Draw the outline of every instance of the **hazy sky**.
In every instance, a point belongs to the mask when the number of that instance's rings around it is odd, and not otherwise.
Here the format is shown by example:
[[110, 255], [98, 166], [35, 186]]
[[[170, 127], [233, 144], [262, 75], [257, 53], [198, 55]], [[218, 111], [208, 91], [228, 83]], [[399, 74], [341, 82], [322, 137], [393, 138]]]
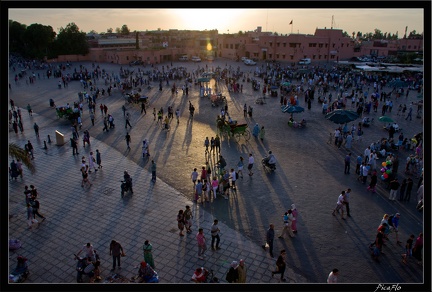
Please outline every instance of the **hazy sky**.
[[[240, 31], [251, 31], [261, 26], [263, 31], [270, 31], [284, 34], [295, 33], [313, 34], [316, 28], [330, 28], [334, 15], [334, 28], [339, 28], [350, 33], [360, 31], [364, 33], [373, 32], [375, 28], [394, 34], [397, 30], [400, 37], [404, 34], [406, 25], [409, 31], [415, 30], [419, 33], [423, 32], [424, 20], [423, 9], [290, 9], [46, 9], [9, 9], [9, 19], [28, 25], [35, 23], [52, 26], [55, 32], [58, 32], [60, 27], [65, 27], [68, 23], [73, 22], [84, 32], [94, 31], [99, 32], [106, 32], [108, 28], [115, 28], [126, 24], [131, 31], [136, 30], [140, 31], [161, 29], [166, 30], [170, 29], [205, 30], [217, 29], [221, 33], [234, 33]], [[288, 24], [293, 20], [293, 25]]]

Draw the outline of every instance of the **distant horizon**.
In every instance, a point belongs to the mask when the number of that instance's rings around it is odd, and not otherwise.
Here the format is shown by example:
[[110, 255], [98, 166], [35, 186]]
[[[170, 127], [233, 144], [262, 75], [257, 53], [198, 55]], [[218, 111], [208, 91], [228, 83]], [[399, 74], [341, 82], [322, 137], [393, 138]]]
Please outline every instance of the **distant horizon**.
[[273, 9], [49, 9], [44, 8], [38, 9], [14, 8], [9, 10], [9, 20], [16, 21], [27, 26], [36, 23], [52, 27], [57, 34], [61, 27], [65, 27], [73, 21], [81, 31], [88, 33], [93, 30], [99, 33], [106, 33], [109, 28], [116, 30], [126, 24], [131, 32], [135, 31], [176, 30], [195, 30], [199, 31], [216, 30], [221, 34], [253, 31], [261, 26], [263, 32], [269, 32], [281, 34], [314, 34], [316, 29], [332, 28], [344, 30], [351, 36], [353, 32], [372, 33], [377, 29], [384, 33], [398, 34], [402, 38], [406, 30], [408, 34], [414, 30], [419, 34], [424, 33], [424, 9], [417, 8], [407, 9]]

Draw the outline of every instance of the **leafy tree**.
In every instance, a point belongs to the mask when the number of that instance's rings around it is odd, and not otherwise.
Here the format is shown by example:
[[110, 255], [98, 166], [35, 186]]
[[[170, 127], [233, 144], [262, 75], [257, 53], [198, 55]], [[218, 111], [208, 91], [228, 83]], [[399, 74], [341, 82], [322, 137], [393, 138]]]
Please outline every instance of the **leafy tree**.
[[45, 25], [35, 23], [27, 27], [24, 36], [25, 43], [26, 49], [26, 56], [33, 58], [43, 59], [44, 56], [47, 56], [48, 52], [48, 48], [50, 48], [53, 43], [55, 39], [56, 34], [51, 26], [43, 26]]
[[116, 27], [115, 32], [118, 34], [120, 34], [121, 31], [119, 27]]
[[23, 165], [24, 165], [32, 172], [30, 173], [35, 173], [35, 168], [30, 158], [25, 150], [16, 144], [14, 143], [9, 143], [9, 156], [16, 160], [19, 159], [22, 161]]
[[107, 33], [112, 33], [113, 32], [113, 28], [108, 28], [107, 31]]
[[120, 33], [124, 35], [128, 35], [130, 32], [130, 31], [127, 25], [125, 23], [121, 28]]
[[24, 44], [24, 34], [26, 30], [26, 25], [18, 22], [17, 21], [9, 20], [9, 48], [10, 52], [21, 53], [19, 54], [24, 54], [25, 49]]
[[90, 31], [89, 34], [98, 34], [94, 29]]
[[65, 28], [61, 27], [59, 33], [55, 42], [55, 46], [57, 55], [66, 55], [70, 54], [72, 55], [77, 54], [86, 55], [89, 51], [89, 47], [86, 38], [86, 33], [79, 30], [78, 26], [73, 22], [68, 24]]

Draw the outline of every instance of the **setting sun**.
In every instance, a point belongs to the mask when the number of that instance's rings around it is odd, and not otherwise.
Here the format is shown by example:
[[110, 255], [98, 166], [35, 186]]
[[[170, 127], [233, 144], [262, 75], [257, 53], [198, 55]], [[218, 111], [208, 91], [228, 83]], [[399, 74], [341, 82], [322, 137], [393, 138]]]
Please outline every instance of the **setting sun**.
[[222, 30], [218, 33], [224, 33], [228, 32], [229, 28], [244, 11], [243, 9], [179, 9], [174, 9], [174, 15], [178, 16], [183, 22], [183, 26], [191, 30], [209, 30], [216, 29], [220, 30], [223, 26], [228, 28], [226, 31]]

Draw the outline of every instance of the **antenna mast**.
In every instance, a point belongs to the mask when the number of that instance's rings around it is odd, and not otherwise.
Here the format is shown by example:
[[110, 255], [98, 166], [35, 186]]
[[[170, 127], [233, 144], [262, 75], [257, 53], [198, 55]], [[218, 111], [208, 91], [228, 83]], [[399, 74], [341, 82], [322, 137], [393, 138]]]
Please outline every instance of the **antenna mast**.
[[331, 29], [333, 29], [334, 23], [334, 16], [332, 15]]

